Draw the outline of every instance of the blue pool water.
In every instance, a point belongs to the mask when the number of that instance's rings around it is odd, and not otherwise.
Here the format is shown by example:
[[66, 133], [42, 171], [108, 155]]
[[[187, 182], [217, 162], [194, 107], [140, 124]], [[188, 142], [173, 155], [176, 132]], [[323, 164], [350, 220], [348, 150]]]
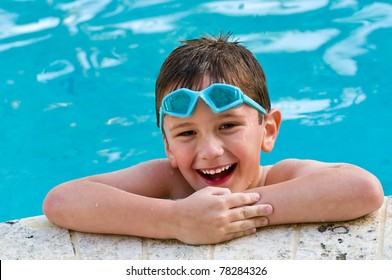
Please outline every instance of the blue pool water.
[[265, 70], [273, 106], [282, 109], [284, 120], [276, 147], [272, 153], [262, 155], [262, 164], [270, 164], [288, 157], [317, 159], [324, 161], [353, 163], [369, 170], [379, 178], [387, 195], [392, 195], [391, 166], [392, 120], [392, 90], [390, 74], [392, 41], [392, 1], [327, 0], [257, 1], [199, 1], [137, 0], [133, 1], [97, 0], [63, 1], [1, 0], [0, 8], [0, 221], [42, 214], [41, 205], [46, 193], [54, 186], [66, 180], [127, 167], [142, 161], [164, 156], [160, 132], [155, 124], [154, 97], [154, 83], [163, 60], [177, 46], [179, 40], [194, 38], [204, 33], [215, 34], [230, 31], [253, 51]]

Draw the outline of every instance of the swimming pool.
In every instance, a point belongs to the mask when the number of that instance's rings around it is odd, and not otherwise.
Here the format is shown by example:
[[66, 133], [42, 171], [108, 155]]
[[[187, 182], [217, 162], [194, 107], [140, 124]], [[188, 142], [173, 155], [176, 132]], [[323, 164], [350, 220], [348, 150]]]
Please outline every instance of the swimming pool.
[[155, 123], [154, 96], [154, 83], [163, 60], [181, 40], [197, 37], [204, 33], [214, 34], [231, 31], [241, 41], [253, 51], [265, 70], [273, 106], [282, 109], [284, 119], [276, 146], [272, 153], [262, 155], [262, 164], [270, 164], [289, 157], [315, 159], [324, 161], [353, 163], [369, 170], [379, 178], [387, 195], [392, 195], [391, 166], [392, 120], [390, 75], [392, 39], [392, 5], [386, 1], [327, 0], [257, 1], [174, 1], [166, 0], [122, 1], [108, 0], [52, 1], [7, 0], [0, 3], [0, 60], [2, 74], [0, 78], [0, 221], [42, 214], [41, 205], [46, 193], [55, 185], [74, 178], [124, 168], [142, 161], [164, 156], [160, 132]]

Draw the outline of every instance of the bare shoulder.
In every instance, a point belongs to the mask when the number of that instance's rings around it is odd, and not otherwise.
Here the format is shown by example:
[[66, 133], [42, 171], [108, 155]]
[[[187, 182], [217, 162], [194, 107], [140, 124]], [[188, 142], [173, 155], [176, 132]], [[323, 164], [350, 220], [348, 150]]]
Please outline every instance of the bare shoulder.
[[319, 189], [325, 188], [334, 190], [335, 195], [344, 194], [343, 196], [348, 197], [354, 194], [355, 197], [351, 197], [352, 201], [357, 200], [362, 208], [364, 204], [372, 206], [361, 213], [368, 213], [377, 209], [381, 206], [384, 201], [384, 195], [382, 185], [375, 175], [360, 167], [352, 164], [344, 163], [329, 163], [311, 160], [286, 159], [268, 167], [267, 172], [265, 185], [270, 185], [288, 182], [293, 183], [288, 185], [295, 185], [298, 181], [300, 185], [305, 185], [310, 182]]
[[268, 167], [267, 170], [266, 181], [266, 185], [278, 183], [294, 179], [301, 176], [307, 175], [314, 172], [327, 168], [334, 168], [338, 167], [349, 166], [348, 164], [338, 163], [329, 163], [313, 160], [291, 159], [286, 159]]
[[133, 193], [145, 196], [161, 198], [173, 198], [180, 197], [189, 192], [190, 186], [182, 175], [177, 169], [173, 169], [167, 159], [158, 159], [154, 160], [148, 161], [117, 171], [91, 176], [84, 179], [113, 186], [122, 190]]

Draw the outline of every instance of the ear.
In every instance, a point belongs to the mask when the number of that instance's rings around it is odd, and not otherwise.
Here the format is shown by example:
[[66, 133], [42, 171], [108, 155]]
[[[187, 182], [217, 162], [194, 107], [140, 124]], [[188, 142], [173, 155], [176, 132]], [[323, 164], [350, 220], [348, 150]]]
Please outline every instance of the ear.
[[271, 152], [274, 146], [279, 130], [282, 118], [281, 113], [278, 109], [273, 109], [264, 116], [264, 135], [261, 148], [264, 152]]
[[176, 168], [178, 167], [177, 163], [172, 151], [171, 150], [168, 142], [166, 137], [164, 137], [164, 140], [165, 152], [167, 156], [170, 163], [171, 167], [175, 169]]

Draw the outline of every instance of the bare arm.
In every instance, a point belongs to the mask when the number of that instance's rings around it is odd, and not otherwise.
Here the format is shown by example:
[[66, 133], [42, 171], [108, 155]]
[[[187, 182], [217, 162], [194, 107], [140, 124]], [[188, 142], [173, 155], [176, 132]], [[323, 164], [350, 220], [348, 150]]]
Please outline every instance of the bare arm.
[[344, 164], [330, 164], [313, 161], [291, 160], [284, 160], [269, 169], [266, 181], [266, 186], [250, 190], [259, 192], [261, 196], [259, 203], [266, 203], [271, 204], [274, 208], [274, 213], [268, 217], [269, 221], [269, 225], [303, 222], [311, 222], [340, 221], [354, 219], [372, 212], [378, 209], [382, 205], [384, 198], [383, 191], [380, 182], [371, 174], [363, 169], [352, 165]]
[[[80, 179], [68, 182], [58, 186], [49, 192], [44, 202], [43, 209], [46, 216], [53, 222], [63, 227], [75, 230], [88, 232], [99, 233], [129, 234], [159, 238], [170, 238], [168, 224], [167, 225], [162, 221], [169, 221], [168, 217], [171, 215], [173, 201], [167, 200], [150, 198], [127, 192], [109, 185], [93, 182], [87, 179]], [[155, 225], [151, 227], [140, 226], [144, 224], [149, 225]], [[159, 217], [154, 213], [160, 213]]]
[[[197, 244], [216, 243], [256, 232], [254, 228], [266, 225], [264, 205], [253, 205], [261, 197], [257, 194], [231, 193], [228, 189], [214, 188], [207, 188], [195, 193], [191, 192], [182, 176], [170, 167], [166, 160], [149, 162], [127, 169], [116, 172], [70, 181], [56, 187], [48, 193], [43, 205], [44, 214], [53, 222], [63, 227], [79, 231], [101, 233], [122, 234], [164, 239], [178, 239], [188, 243]], [[178, 200], [164, 199], [186, 197]]]

